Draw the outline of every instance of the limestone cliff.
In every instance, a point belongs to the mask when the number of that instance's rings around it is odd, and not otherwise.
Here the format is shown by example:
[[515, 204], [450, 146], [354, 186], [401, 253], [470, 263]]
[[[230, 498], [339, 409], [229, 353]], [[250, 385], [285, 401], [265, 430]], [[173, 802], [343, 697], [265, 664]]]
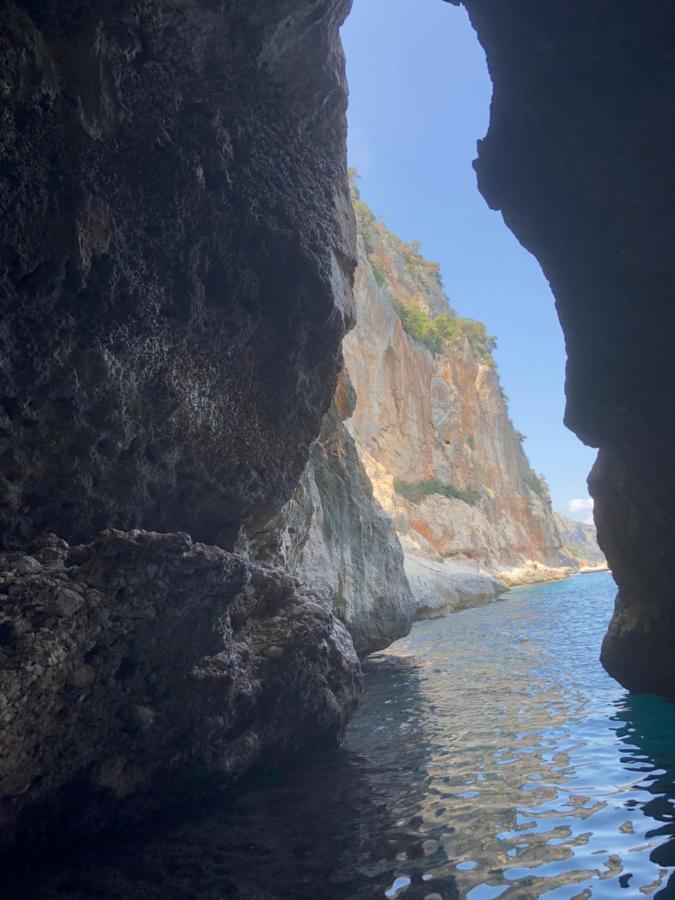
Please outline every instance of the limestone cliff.
[[334, 612], [348, 627], [360, 656], [381, 648], [407, 632], [413, 615], [428, 616], [490, 600], [511, 584], [565, 576], [578, 561], [564, 552], [544, 480], [533, 473], [511, 420], [491, 355], [492, 340], [480, 323], [461, 318], [450, 310], [437, 266], [424, 260], [415, 246], [404, 244], [379, 223], [355, 192], [353, 197], [359, 229], [358, 262], [354, 290], [358, 321], [343, 343], [346, 369], [294, 497], [271, 519], [249, 521], [239, 547], [257, 560], [284, 568], [332, 597]]
[[597, 542], [597, 532], [595, 526], [573, 520], [556, 512], [555, 518], [564, 546], [566, 553], [579, 561], [580, 565], [585, 566], [606, 565], [605, 557]]
[[[359, 230], [359, 257], [354, 290], [357, 309], [357, 325], [344, 341], [345, 361], [358, 398], [350, 424], [377, 498], [393, 520], [404, 546], [414, 588], [436, 568], [426, 565], [419, 571], [419, 557], [441, 564], [462, 563], [465, 572], [473, 566], [508, 578], [510, 570], [538, 566], [541, 580], [551, 574], [546, 567], [568, 565], [544, 480], [532, 471], [519, 434], [512, 425], [492, 356], [493, 341], [480, 323], [460, 317], [448, 306], [437, 265], [424, 260], [415, 244], [405, 244], [389, 232], [355, 193], [354, 199]], [[495, 586], [484, 585], [483, 594], [494, 596]]]

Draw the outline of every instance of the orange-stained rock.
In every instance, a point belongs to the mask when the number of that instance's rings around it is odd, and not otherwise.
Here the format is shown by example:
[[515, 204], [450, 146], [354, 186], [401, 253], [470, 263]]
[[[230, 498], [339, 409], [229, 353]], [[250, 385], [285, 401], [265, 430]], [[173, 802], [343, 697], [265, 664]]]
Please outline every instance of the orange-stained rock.
[[[515, 569], [528, 579], [534, 563], [545, 564], [537, 570], [545, 581], [551, 574], [549, 569], [575, 565], [565, 550], [546, 490], [532, 470], [522, 445], [522, 438], [509, 418], [507, 402], [491, 357], [462, 333], [433, 352], [405, 331], [395, 302], [436, 315], [449, 308], [435, 269], [412, 249], [390, 234], [380, 222], [364, 221], [363, 205], [357, 200], [359, 227], [359, 261], [355, 282], [357, 325], [344, 341], [344, 359], [358, 399], [350, 424], [377, 499], [392, 518], [407, 553], [438, 561], [470, 562], [495, 574]], [[414, 502], [401, 493], [400, 482], [415, 486], [425, 481], [455, 488], [472, 502], [434, 492]]]

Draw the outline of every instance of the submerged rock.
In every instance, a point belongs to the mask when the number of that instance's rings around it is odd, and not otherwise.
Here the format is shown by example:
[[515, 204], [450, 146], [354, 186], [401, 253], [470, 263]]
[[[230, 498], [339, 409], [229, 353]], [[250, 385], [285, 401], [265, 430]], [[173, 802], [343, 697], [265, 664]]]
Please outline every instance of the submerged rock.
[[109, 805], [129, 796], [161, 775], [198, 768], [233, 778], [254, 764], [274, 761], [312, 742], [339, 737], [356, 705], [361, 683], [360, 667], [348, 633], [330, 611], [327, 598], [280, 571], [257, 566], [217, 548], [193, 543], [187, 535], [109, 531], [88, 545], [69, 548], [64, 542], [45, 541], [32, 558], [16, 552], [0, 558], [0, 717], [3, 750], [0, 760], [0, 825], [7, 841], [18, 824], [23, 832], [35, 828], [53, 803], [53, 815], [74, 815], [73, 798], [58, 812], [65, 792], [77, 784], [76, 794], [91, 820], [95, 797]]

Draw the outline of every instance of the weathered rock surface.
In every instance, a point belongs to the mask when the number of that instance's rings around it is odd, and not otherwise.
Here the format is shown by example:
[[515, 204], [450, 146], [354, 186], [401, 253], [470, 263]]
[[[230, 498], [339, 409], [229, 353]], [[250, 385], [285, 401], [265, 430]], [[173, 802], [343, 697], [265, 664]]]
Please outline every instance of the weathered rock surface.
[[472, 566], [446, 560], [440, 562], [425, 558], [408, 551], [405, 555], [405, 568], [416, 602], [416, 617], [420, 619], [433, 618], [490, 602], [504, 593], [508, 588], [504, 583]]
[[[439, 608], [445, 596], [450, 610], [457, 607], [464, 586], [467, 600], [499, 594], [501, 578], [512, 583], [566, 576], [575, 562], [565, 553], [545, 485], [532, 471], [519, 435], [509, 418], [508, 407], [489, 353], [461, 333], [434, 352], [407, 332], [396, 306], [420, 310], [432, 317], [450, 310], [436, 267], [390, 233], [356, 197], [359, 233], [359, 258], [354, 287], [358, 323], [344, 340], [345, 361], [358, 398], [349, 424], [378, 501], [393, 520], [407, 555], [414, 557], [405, 565], [416, 600], [423, 608]], [[458, 496], [445, 495], [435, 489], [414, 500], [399, 487], [432, 484], [439, 488], [450, 486]], [[426, 567], [425, 559], [440, 565]]]
[[564, 545], [565, 550], [569, 555], [578, 560], [580, 565], [587, 566], [602, 565], [606, 564], [605, 557], [597, 542], [597, 532], [594, 525], [588, 524], [573, 520], [559, 513], [555, 513], [555, 520]]
[[182, 0], [163, 3], [99, 0], [20, 0], [3, 4], [0, 13], [0, 157], [0, 541], [17, 548], [46, 528], [74, 541], [89, 540], [104, 526], [188, 531], [197, 539], [229, 547], [243, 518], [267, 506], [273, 511], [292, 494], [335, 388], [340, 341], [351, 316], [350, 282], [353, 269], [353, 225], [346, 184], [345, 131], [346, 86], [338, 28], [349, 6], [348, 0], [225, 3]]
[[[196, 764], [230, 774], [340, 730], [355, 702], [359, 666], [349, 636], [329, 612], [329, 600], [286, 576], [177, 535], [111, 532], [90, 544], [103, 527], [180, 532], [230, 550], [245, 518], [272, 515], [291, 497], [335, 391], [342, 337], [353, 317], [354, 224], [347, 190], [344, 62], [338, 32], [350, 0], [254, 0], [240, 5], [217, 0], [93, 0], [17, 0], [0, 6], [0, 547], [17, 553], [2, 560], [0, 678], [4, 700], [0, 800], [6, 838], [20, 813], [39, 822], [41, 805], [62, 790], [60, 816], [70, 821], [80, 798], [101, 790], [117, 797], [149, 783], [160, 772]], [[24, 552], [46, 530], [85, 548], [64, 549], [66, 569]], [[227, 614], [234, 630], [232, 657], [228, 649]]]
[[675, 125], [675, 9], [669, 0], [640, 4], [577, 0], [541, 3], [534, 0], [463, 0], [486, 53], [494, 88], [489, 132], [479, 146], [478, 185], [491, 207], [501, 210], [507, 225], [540, 262], [555, 296], [568, 354], [566, 423], [589, 445], [601, 448], [589, 484], [594, 499], [599, 541], [620, 588], [614, 620], [603, 646], [602, 658], [607, 669], [627, 687], [675, 696], [675, 608], [673, 604], [672, 555], [675, 540], [675, 472], [671, 463], [675, 434], [672, 397], [675, 375], [672, 335], [675, 331], [673, 248], [675, 241]]
[[250, 551], [256, 558], [280, 566], [331, 597], [333, 611], [347, 626], [360, 656], [382, 649], [409, 632], [414, 612], [414, 602], [404, 570], [402, 551], [392, 522], [373, 495], [373, 488], [360, 460], [354, 441], [342, 420], [353, 413], [355, 399], [348, 377], [340, 378], [335, 401], [325, 417], [321, 433], [312, 448], [307, 466], [295, 495], [282, 511], [257, 532], [249, 531]]
[[[187, 535], [110, 531], [88, 546], [71, 547], [55, 538], [41, 542], [32, 556], [16, 552], [0, 557], [0, 714], [2, 737], [0, 764], [0, 826], [7, 841], [18, 822], [30, 833], [55, 803], [54, 815], [72, 820], [75, 795], [91, 817], [90, 796], [104, 795], [110, 803], [126, 797], [161, 774], [199, 767], [234, 777], [255, 763], [274, 760], [302, 746], [340, 734], [356, 704], [360, 688], [360, 668], [348, 633], [330, 612], [328, 598], [279, 571], [256, 566], [218, 548], [192, 543]], [[69, 787], [73, 790], [68, 804], [57, 807]]]

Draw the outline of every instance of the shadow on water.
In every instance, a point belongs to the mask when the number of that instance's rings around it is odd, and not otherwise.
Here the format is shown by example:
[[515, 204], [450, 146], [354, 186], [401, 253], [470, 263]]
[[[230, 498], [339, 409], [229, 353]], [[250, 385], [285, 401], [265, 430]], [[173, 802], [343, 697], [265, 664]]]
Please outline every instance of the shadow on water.
[[[396, 896], [405, 888], [405, 900], [423, 898], [431, 891], [423, 880], [425, 856], [418, 830], [418, 812], [422, 800], [427, 744], [421, 731], [419, 685], [414, 664], [406, 663], [392, 671], [391, 664], [368, 674], [369, 695], [376, 704], [386, 704], [394, 689], [399, 710], [393, 728], [371, 733], [372, 740], [386, 742], [387, 752], [370, 756], [347, 747], [323, 750], [293, 760], [282, 769], [268, 771], [241, 781], [202, 810], [174, 811], [170, 818], [154, 822], [144, 835], [121, 824], [94, 845], [80, 847], [80, 851], [49, 872], [36, 873], [17, 888], [16, 897], [89, 900], [93, 898], [155, 900], [170, 898], [246, 898], [250, 900], [315, 900], [320, 897], [368, 900], [375, 897]], [[451, 877], [433, 887], [436, 894], [448, 900], [459, 896]], [[407, 726], [401, 729], [401, 716], [409, 712]]]
[[[653, 695], [627, 695], [617, 702], [617, 710], [611, 720], [620, 724], [616, 733], [625, 746], [625, 753], [620, 758], [627, 771], [638, 773], [641, 778], [641, 788], [653, 796], [641, 803], [639, 807], [645, 816], [657, 826], [647, 829], [645, 836], [651, 841], [657, 840], [658, 844], [650, 853], [650, 860], [663, 869], [675, 869], [675, 782], [673, 776], [675, 772], [675, 708], [673, 704]], [[663, 898], [675, 897], [675, 871], [670, 877], [666, 886], [654, 896]], [[636, 801], [629, 799], [626, 804], [636, 805]]]

